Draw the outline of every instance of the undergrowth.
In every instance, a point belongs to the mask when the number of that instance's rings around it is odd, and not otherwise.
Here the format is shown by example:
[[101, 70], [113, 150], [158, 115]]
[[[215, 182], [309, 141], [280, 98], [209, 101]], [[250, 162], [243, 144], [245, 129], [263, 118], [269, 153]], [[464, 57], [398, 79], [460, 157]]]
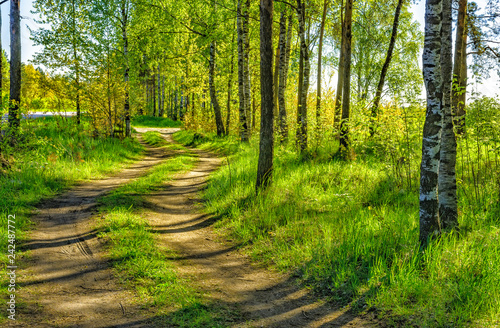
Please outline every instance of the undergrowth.
[[[384, 321], [394, 326], [427, 327], [475, 327], [496, 326], [500, 325], [500, 242], [499, 209], [500, 185], [492, 174], [490, 180], [484, 171], [479, 175], [483, 178], [480, 191], [475, 191], [480, 153], [468, 152], [469, 162], [457, 165], [457, 174], [460, 178], [460, 235], [446, 235], [432, 243], [424, 253], [418, 249], [418, 158], [419, 146], [415, 144], [414, 160], [407, 173], [396, 174], [398, 162], [385, 159], [379, 154], [364, 150], [354, 160], [344, 161], [320, 147], [314, 151], [300, 155], [289, 147], [279, 145], [275, 151], [273, 182], [269, 189], [256, 195], [255, 188], [258, 148], [256, 142], [244, 146], [228, 159], [229, 163], [214, 174], [204, 194], [208, 212], [221, 217], [216, 226], [219, 232], [239, 243], [245, 244], [247, 252], [256, 260], [266, 265], [271, 265], [284, 272], [296, 274], [303, 283], [314, 288], [316, 292], [337, 303], [351, 306], [359, 311], [375, 309]], [[227, 141], [206, 135], [196, 136], [195, 132], [183, 131], [176, 138], [187, 144], [196, 142], [202, 147], [228, 150]], [[483, 200], [474, 204], [470, 199], [477, 193]], [[476, 178], [469, 177], [475, 168]], [[460, 141], [459, 147], [465, 147], [465, 141]]]

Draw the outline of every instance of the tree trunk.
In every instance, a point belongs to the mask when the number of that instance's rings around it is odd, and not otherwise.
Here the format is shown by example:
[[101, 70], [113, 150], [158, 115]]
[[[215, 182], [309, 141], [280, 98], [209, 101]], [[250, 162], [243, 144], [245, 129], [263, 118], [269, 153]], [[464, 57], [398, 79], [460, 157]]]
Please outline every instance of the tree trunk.
[[10, 20], [11, 50], [10, 73], [10, 95], [9, 116], [8, 118], [9, 126], [14, 132], [18, 131], [20, 123], [20, 117], [19, 108], [21, 92], [21, 45], [20, 12], [20, 0], [12, 0], [10, 8]]
[[344, 28], [345, 51], [344, 64], [343, 86], [342, 107], [342, 118], [340, 126], [340, 145], [346, 153], [345, 154], [347, 157], [349, 150], [349, 126], [348, 126], [350, 106], [350, 82], [351, 60], [351, 51], [352, 29], [352, 12], [353, 0], [347, 0], [346, 4]]
[[[152, 80], [152, 91], [153, 109], [153, 115], [151, 116], [155, 117], [156, 115], [156, 77], [155, 75], [157, 74], [153, 73]], [[154, 72], [154, 70], [152, 71]]]
[[215, 85], [215, 63], [216, 49], [216, 45], [215, 41], [212, 41], [210, 48], [209, 74], [209, 85], [211, 101], [212, 103], [215, 116], [217, 132], [217, 136], [222, 136], [224, 133], [224, 127], [222, 119], [220, 106], [217, 97]]
[[441, 64], [443, 87], [442, 85], [443, 94], [442, 107], [443, 117], [438, 181], [439, 201], [439, 217], [442, 229], [450, 230], [458, 227], [457, 191], [456, 180], [456, 161], [457, 147], [453, 125], [451, 102], [452, 70], [452, 0], [442, 0], [443, 5], [442, 18], [442, 31]]
[[425, 27], [425, 33], [423, 55], [423, 73], [427, 96], [427, 102], [426, 117], [423, 132], [422, 152], [419, 205], [420, 209], [420, 232], [419, 237], [421, 245], [425, 246], [428, 240], [439, 233], [438, 202], [438, 175], [440, 156], [440, 145], [442, 121], [443, 117], [441, 107], [443, 94], [442, 89], [441, 56], [441, 22], [442, 0], [426, 0]]
[[380, 76], [371, 112], [372, 117], [370, 127], [370, 135], [373, 136], [375, 132], [375, 120], [378, 114], [379, 105], [384, 85], [386, 75], [391, 61], [394, 48], [396, 40], [400, 14], [403, 3], [404, 0], [398, 0], [396, 11], [394, 17], [392, 32], [390, 41], [389, 46], [386, 57]]
[[345, 30], [343, 13], [344, 11], [344, 1], [342, 0], [341, 5], [341, 33], [342, 35], [341, 40], [341, 44], [339, 60], [338, 76], [336, 94], [335, 102], [334, 107], [334, 125], [340, 126], [337, 122], [340, 116], [344, 81], [343, 80], [344, 75], [345, 55], [345, 49], [346, 45], [344, 28]]
[[158, 106], [158, 116], [161, 117], [162, 115], [162, 103], [161, 96], [162, 98], [161, 87], [161, 71], [160, 64], [158, 64], [157, 69], [157, 88]]
[[272, 63], [273, 59], [272, 38], [273, 0], [260, 0], [260, 19], [261, 23], [260, 28], [260, 46], [261, 58], [260, 62], [261, 88], [261, 117], [260, 140], [256, 187], [257, 191], [262, 187], [266, 187], [271, 182], [273, 167], [273, 150], [274, 146], [273, 133], [273, 109], [274, 103], [273, 96], [273, 72]]
[[162, 79], [162, 93], [161, 108], [161, 112], [159, 116], [162, 117], [164, 116], [165, 108], [165, 77], [163, 74]]
[[249, 142], [249, 134], [248, 117], [245, 105], [246, 103], [246, 91], [245, 89], [247, 86], [245, 82], [245, 51], [243, 14], [242, 11], [242, 0], [238, 0], [237, 13], [237, 32], [238, 36], [237, 40], [238, 46], [238, 75], [239, 97], [239, 126], [240, 140], [243, 142]]
[[122, 36], [124, 44], [123, 52], [125, 65], [124, 73], [125, 91], [124, 114], [125, 112], [125, 136], [130, 138], [131, 134], [130, 114], [129, 91], [129, 69], [128, 46], [128, 38], [127, 31], [129, 14], [128, 9], [129, 5], [128, 0], [123, 0], [121, 9], [122, 15], [121, 23], [122, 25]]
[[3, 110], [3, 59], [2, 36], [1, 38], [2, 32], [2, 16], [1, 5], [0, 7], [0, 112], [4, 111]]
[[230, 70], [228, 78], [228, 87], [227, 104], [227, 108], [226, 125], [225, 134], [228, 135], [229, 133], [230, 122], [231, 110], [232, 83], [232, 79], [234, 71], [234, 48], [233, 48], [235, 36], [233, 32], [231, 47], [231, 57]]
[[286, 107], [285, 94], [287, 83], [287, 78], [289, 65], [289, 61], [291, 49], [292, 30], [293, 24], [293, 13], [290, 13], [288, 19], [288, 27], [287, 31], [286, 42], [284, 48], [281, 52], [282, 59], [283, 65], [282, 72], [280, 72], [279, 87], [279, 91], [278, 95], [279, 99], [279, 119], [281, 140], [282, 142], [288, 140], [288, 135], [287, 114]]
[[[250, 8], [250, 0], [246, 0], [243, 12], [243, 28], [244, 64], [245, 103], [245, 116], [248, 122], [251, 109], [251, 90], [250, 67], [249, 61], [250, 41], [249, 30]], [[252, 130], [248, 129], [248, 138], [249, 140], [251, 131]], [[249, 124], [247, 121], [247, 127]]]
[[452, 90], [452, 110], [454, 122], [457, 134], [463, 135], [465, 131], [465, 105], [466, 97], [467, 75], [467, 56], [466, 52], [467, 44], [467, 30], [466, 26], [467, 16], [467, 0], [459, 0], [459, 4], [457, 24], [456, 32], [453, 76], [454, 82]]
[[318, 48], [318, 64], [317, 75], [318, 73], [317, 79], [316, 116], [316, 129], [319, 137], [319, 133], [321, 125], [320, 118], [321, 120], [321, 86], [322, 64], [322, 54], [323, 40], [326, 17], [328, 5], [328, 0], [324, 0], [323, 13], [321, 22], [320, 33]]
[[[286, 58], [287, 49], [286, 48], [287, 37], [285, 9], [281, 13], [279, 25], [280, 25], [279, 44], [279, 53], [280, 55], [278, 71], [279, 78], [278, 81], [278, 91], [274, 101], [278, 100], [279, 109], [278, 112], [278, 122], [280, 129], [281, 141], [285, 140], [287, 132], [286, 129], [286, 117], [285, 98], [284, 94], [286, 86], [285, 85], [286, 76], [287, 72], [285, 72]], [[276, 75], [274, 78], [276, 79]]]
[[280, 26], [280, 31], [278, 40], [278, 44], [276, 48], [276, 52], [274, 58], [274, 63], [273, 88], [273, 102], [274, 100], [273, 109], [273, 117], [278, 119], [278, 110], [279, 112], [278, 103], [279, 81], [280, 74], [281, 58], [280, 50], [281, 52], [281, 44], [285, 42], [285, 30], [282, 31], [281, 26], [285, 24], [286, 20], [284, 13], [284, 9], [281, 13], [279, 24]]
[[307, 98], [309, 83], [309, 74], [310, 70], [309, 59], [309, 51], [306, 43], [305, 28], [305, 2], [301, 0], [297, 0], [297, 11], [299, 23], [300, 51], [299, 74], [299, 86], [297, 118], [297, 141], [300, 151], [307, 149]]

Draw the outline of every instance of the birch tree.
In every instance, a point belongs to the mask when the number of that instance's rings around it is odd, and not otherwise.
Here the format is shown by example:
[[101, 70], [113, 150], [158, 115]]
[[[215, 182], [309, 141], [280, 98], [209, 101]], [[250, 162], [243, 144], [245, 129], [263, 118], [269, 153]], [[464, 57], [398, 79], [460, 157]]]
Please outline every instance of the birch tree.
[[442, 101], [441, 108], [443, 117], [438, 181], [439, 201], [439, 210], [440, 228], [444, 230], [455, 229], [458, 225], [457, 192], [455, 171], [457, 147], [452, 117], [451, 95], [452, 77], [452, 0], [442, 0], [442, 22], [441, 33], [442, 37], [441, 42], [441, 52], [442, 90]]
[[8, 116], [9, 127], [15, 132], [19, 129], [20, 121], [19, 105], [21, 100], [21, 41], [20, 18], [20, 0], [12, 0], [10, 8], [10, 25], [11, 47], [10, 79], [9, 118]]
[[423, 56], [423, 73], [426, 90], [427, 103], [425, 123], [424, 123], [422, 147], [422, 156], [420, 172], [420, 195], [419, 199], [420, 207], [420, 233], [419, 237], [421, 245], [426, 245], [429, 239], [439, 234], [438, 179], [440, 155], [442, 123], [443, 118], [442, 107], [443, 91], [442, 89], [443, 83], [441, 63], [441, 50], [442, 44], [441, 33], [443, 6], [442, 0], [426, 0], [425, 23], [425, 34]]

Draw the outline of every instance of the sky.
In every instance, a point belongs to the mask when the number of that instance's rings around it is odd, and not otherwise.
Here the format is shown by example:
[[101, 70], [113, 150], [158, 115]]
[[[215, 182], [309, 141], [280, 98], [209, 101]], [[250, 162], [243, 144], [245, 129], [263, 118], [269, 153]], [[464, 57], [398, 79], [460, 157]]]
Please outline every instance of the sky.
[[[21, 3], [21, 14], [22, 20], [21, 24], [22, 28], [21, 32], [22, 42], [22, 61], [25, 63], [30, 60], [37, 51], [40, 51], [40, 47], [35, 47], [29, 37], [28, 25], [32, 29], [36, 29], [40, 26], [35, 21], [37, 17], [30, 12], [33, 10], [32, 1], [22, 0]], [[495, 96], [500, 94], [500, 80], [496, 73], [491, 73], [492, 77], [481, 85], [473, 82], [471, 83], [472, 89], [488, 96]], [[9, 48], [10, 44], [9, 26], [10, 22], [9, 16], [10, 8], [10, 1], [8, 1], [1, 5], [2, 15], [2, 48], [6, 51], [8, 56], [10, 52]], [[417, 0], [417, 4], [413, 4], [411, 10], [414, 15], [414, 19], [418, 21], [423, 29], [424, 27], [425, 0]], [[487, 0], [476, 0], [480, 8], [483, 7], [486, 1]]]

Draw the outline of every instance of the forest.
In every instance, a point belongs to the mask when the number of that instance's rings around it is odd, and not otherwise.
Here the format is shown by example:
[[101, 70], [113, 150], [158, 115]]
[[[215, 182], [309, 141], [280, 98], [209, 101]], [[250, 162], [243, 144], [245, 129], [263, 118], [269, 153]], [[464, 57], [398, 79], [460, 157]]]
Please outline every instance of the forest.
[[[0, 324], [23, 327], [500, 327], [500, 40], [500, 4], [494, 0], [356, 0], [31, 0], [37, 28], [29, 27], [29, 35], [20, 35], [24, 21], [21, 0], [0, 2], [0, 216], [0, 257], [5, 264], [0, 273], [2, 304]], [[26, 63], [21, 61], [25, 37], [38, 49]], [[1, 36], [7, 25], [10, 36], [9, 48]], [[1, 21], [1, 11], [9, 10], [10, 22]], [[487, 95], [481, 82], [498, 91]], [[426, 13], [415, 9], [420, 2]]]

